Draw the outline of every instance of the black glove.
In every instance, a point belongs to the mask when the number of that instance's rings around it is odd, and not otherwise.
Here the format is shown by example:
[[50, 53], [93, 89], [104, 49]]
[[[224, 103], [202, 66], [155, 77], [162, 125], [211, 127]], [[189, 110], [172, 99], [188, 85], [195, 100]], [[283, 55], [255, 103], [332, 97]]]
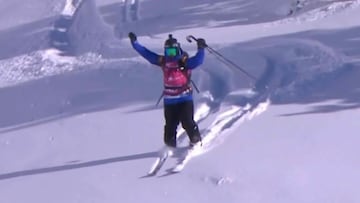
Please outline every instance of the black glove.
[[197, 44], [198, 48], [206, 48], [207, 46], [207, 45], [204, 39], [202, 38], [198, 38], [197, 40]]
[[135, 35], [133, 32], [129, 32], [128, 36], [131, 42], [132, 43], [136, 41], [137, 39], [136, 33]]

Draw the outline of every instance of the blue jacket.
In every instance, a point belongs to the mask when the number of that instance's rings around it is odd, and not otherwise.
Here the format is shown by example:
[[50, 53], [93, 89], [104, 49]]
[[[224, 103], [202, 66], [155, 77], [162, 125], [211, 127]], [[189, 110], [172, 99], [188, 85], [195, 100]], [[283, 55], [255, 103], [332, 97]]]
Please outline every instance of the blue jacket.
[[[141, 45], [138, 41], [136, 41], [132, 43], [133, 48], [143, 57], [153, 65], [162, 66], [160, 58], [165, 56], [159, 55], [149, 50], [145, 47]], [[194, 69], [196, 68], [203, 63], [205, 54], [205, 52], [204, 48], [199, 48], [197, 52], [194, 56], [188, 58], [185, 65], [187, 69]], [[189, 92], [189, 93], [181, 95], [180, 97], [174, 98], [164, 98], [164, 104], [174, 104], [179, 103], [184, 101], [188, 101], [193, 99], [192, 94], [192, 92]], [[174, 61], [178, 61], [182, 56], [178, 56], [173, 58]]]

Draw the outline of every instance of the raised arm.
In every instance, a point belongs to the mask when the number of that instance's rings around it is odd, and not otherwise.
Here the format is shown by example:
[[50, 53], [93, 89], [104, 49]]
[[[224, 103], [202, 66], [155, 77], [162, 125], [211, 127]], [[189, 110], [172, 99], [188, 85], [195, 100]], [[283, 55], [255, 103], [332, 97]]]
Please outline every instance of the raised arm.
[[196, 52], [195, 56], [191, 57], [187, 60], [186, 67], [190, 69], [194, 69], [203, 63], [205, 54], [205, 50], [204, 50], [207, 46], [205, 40], [201, 38], [199, 38], [198, 40], [197, 38], [197, 43], [198, 49], [197, 54]]
[[194, 69], [203, 63], [204, 60], [205, 52], [204, 48], [199, 48], [196, 54], [188, 59], [186, 63], [186, 67], [190, 69]]
[[133, 33], [129, 33], [129, 37], [132, 45], [135, 50], [143, 57], [152, 64], [160, 66], [160, 55], [157, 54], [149, 50], [145, 47], [140, 44], [137, 40], [136, 35]]

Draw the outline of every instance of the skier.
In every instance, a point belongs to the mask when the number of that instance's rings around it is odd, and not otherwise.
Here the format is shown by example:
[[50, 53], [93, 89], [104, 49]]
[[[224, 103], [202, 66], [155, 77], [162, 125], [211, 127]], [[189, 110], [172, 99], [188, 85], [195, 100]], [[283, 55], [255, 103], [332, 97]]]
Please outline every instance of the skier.
[[194, 112], [194, 106], [192, 94], [191, 79], [191, 71], [203, 63], [205, 52], [205, 47], [207, 47], [205, 40], [200, 38], [197, 41], [198, 50], [195, 56], [190, 57], [181, 49], [180, 45], [174, 37], [170, 34], [164, 45], [164, 55], [159, 55], [149, 50], [140, 44], [137, 40], [137, 36], [131, 31], [128, 36], [134, 49], [150, 63], [161, 67], [163, 74], [163, 81], [164, 85], [163, 96], [165, 124], [164, 129], [164, 141], [167, 146], [172, 147], [176, 147], [177, 142], [176, 139], [177, 128], [180, 122], [185, 130], [190, 140], [190, 146], [193, 146], [202, 141], [201, 138], [198, 126], [194, 120], [193, 116]]

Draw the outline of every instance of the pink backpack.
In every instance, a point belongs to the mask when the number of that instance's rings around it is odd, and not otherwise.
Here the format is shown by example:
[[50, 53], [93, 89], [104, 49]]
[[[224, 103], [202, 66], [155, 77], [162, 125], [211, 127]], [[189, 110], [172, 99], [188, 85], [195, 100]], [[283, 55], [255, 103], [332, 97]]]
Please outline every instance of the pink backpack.
[[186, 91], [191, 91], [191, 84], [190, 86], [191, 80], [191, 70], [184, 67], [185, 62], [186, 64], [187, 56], [185, 55], [178, 61], [166, 61], [164, 56], [160, 58], [161, 66], [163, 71], [164, 95], [175, 96], [181, 94]]

